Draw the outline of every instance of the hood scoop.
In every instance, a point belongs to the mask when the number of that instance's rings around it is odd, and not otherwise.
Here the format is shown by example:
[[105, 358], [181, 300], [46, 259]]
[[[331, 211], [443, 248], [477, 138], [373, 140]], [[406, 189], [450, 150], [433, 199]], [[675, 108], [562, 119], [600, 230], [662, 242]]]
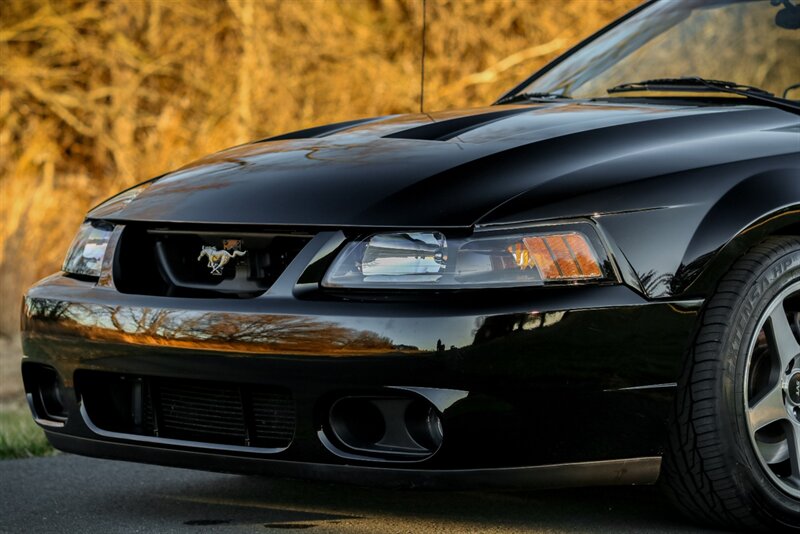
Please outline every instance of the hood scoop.
[[472, 130], [507, 117], [531, 111], [530, 107], [506, 109], [500, 111], [464, 116], [452, 119], [427, 124], [387, 135], [383, 138], [391, 138], [438, 141], [447, 141]]
[[367, 123], [383, 120], [390, 116], [375, 117], [377, 118], [360, 119], [330, 124], [305, 129], [291, 132], [284, 134], [257, 140], [250, 144], [265, 142], [302, 139], [321, 138]]

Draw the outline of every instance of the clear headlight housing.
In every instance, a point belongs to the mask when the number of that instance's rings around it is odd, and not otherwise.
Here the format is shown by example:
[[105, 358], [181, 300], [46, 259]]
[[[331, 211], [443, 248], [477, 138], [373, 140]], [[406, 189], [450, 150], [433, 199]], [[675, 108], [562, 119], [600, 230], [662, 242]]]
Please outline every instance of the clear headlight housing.
[[607, 252], [597, 233], [590, 223], [573, 223], [564, 225], [505, 230], [479, 231], [468, 237], [447, 237], [441, 232], [397, 232], [377, 234], [347, 244], [336, 258], [321, 282], [324, 288], [398, 289], [449, 289], [495, 287], [524, 287], [557, 284], [595, 283], [616, 280]]
[[74, 239], [68, 252], [62, 268], [65, 272], [75, 275], [96, 278], [100, 276], [102, 263], [113, 229], [111, 225], [98, 222], [85, 222]]

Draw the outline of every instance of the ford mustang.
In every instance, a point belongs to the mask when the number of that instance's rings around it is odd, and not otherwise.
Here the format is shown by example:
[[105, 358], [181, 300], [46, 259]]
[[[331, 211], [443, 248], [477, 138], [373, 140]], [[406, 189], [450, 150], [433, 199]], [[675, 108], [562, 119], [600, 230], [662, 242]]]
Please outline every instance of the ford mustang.
[[222, 151], [126, 190], [89, 211], [60, 271], [29, 288], [22, 305], [23, 379], [32, 415], [56, 448], [83, 455], [212, 470], [415, 487], [501, 488], [660, 483], [680, 509], [713, 525], [745, 529], [800, 529], [800, 9], [794, 0], [660, 0], [647, 2], [562, 55], [486, 108], [359, 119], [280, 135]]

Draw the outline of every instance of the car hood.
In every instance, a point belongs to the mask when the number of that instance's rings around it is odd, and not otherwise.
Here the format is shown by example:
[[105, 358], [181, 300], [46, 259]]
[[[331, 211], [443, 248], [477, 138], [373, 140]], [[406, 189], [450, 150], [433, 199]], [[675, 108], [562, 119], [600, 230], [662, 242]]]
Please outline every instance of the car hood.
[[[506, 216], [515, 199], [559, 201], [596, 189], [604, 189], [653, 176], [787, 150], [781, 143], [756, 143], [758, 133], [789, 126], [798, 120], [793, 115], [771, 108], [748, 106], [710, 107], [576, 102], [494, 107], [436, 113], [392, 116], [319, 127], [228, 149], [154, 179], [129, 203], [110, 201], [95, 208], [88, 216], [115, 221], [316, 227], [465, 227], [490, 220], [501, 205]], [[613, 205], [587, 207], [588, 213], [614, 209]]]

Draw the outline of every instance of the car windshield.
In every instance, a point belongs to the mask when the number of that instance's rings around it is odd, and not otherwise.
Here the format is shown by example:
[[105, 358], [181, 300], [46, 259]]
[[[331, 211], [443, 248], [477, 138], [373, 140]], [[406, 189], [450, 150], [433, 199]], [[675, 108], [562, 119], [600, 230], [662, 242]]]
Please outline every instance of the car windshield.
[[[574, 98], [609, 98], [608, 89], [627, 83], [656, 79], [698, 77], [713, 80], [723, 80], [760, 88], [779, 97], [797, 101], [800, 96], [800, 8], [795, 0], [767, 0], [662, 0], [636, 14], [592, 41], [545, 72], [516, 93], [554, 94]], [[670, 91], [663, 96], [682, 96]], [[615, 99], [627, 95], [614, 94]]]

